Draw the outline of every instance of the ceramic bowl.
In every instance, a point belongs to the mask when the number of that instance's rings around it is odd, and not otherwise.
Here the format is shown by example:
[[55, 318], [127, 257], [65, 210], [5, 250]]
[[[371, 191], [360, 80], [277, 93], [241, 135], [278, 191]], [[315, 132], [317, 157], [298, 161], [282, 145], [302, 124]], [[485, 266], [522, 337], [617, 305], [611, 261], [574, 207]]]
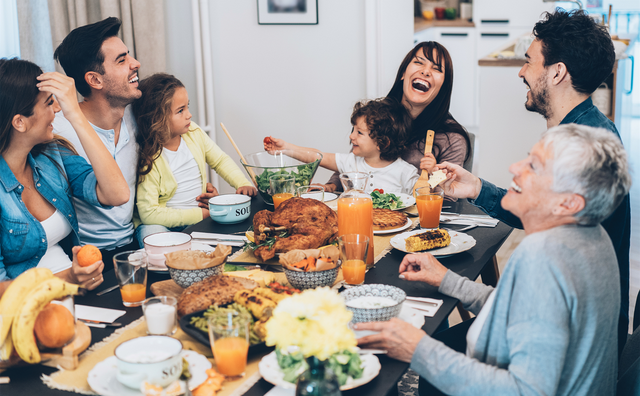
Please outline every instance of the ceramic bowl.
[[177, 380], [182, 371], [182, 359], [180, 355], [183, 349], [181, 341], [167, 336], [146, 336], [132, 339], [124, 342], [117, 346], [114, 353], [117, 359], [117, 380], [124, 385], [133, 389], [139, 390], [143, 382], [146, 381], [154, 385], [165, 387]]
[[210, 216], [215, 222], [223, 224], [234, 224], [239, 223], [247, 219], [251, 213], [251, 197], [240, 194], [225, 194], [214, 197], [209, 200], [209, 210]]
[[[306, 185], [310, 185], [313, 178], [323, 157], [321, 153], [307, 150], [284, 150], [280, 151], [276, 151], [274, 155], [264, 151], [250, 154], [245, 157], [245, 161], [240, 160], [251, 180], [255, 174], [255, 184], [261, 197], [269, 205], [273, 205], [273, 201], [270, 193], [270, 186], [269, 177], [277, 174], [290, 175], [295, 176], [295, 183], [297, 187]], [[295, 159], [302, 156], [314, 158], [312, 162], [303, 162]]]
[[176, 251], [186, 250], [190, 250], [192, 237], [188, 234], [179, 232], [162, 232], [149, 235], [145, 237], [143, 241], [149, 264], [152, 266], [162, 268], [166, 268], [165, 259], [166, 261], [164, 254]]
[[352, 323], [386, 321], [398, 316], [402, 308], [402, 304], [406, 298], [406, 293], [401, 289], [395, 286], [380, 284], [366, 284], [350, 288], [340, 293], [346, 303], [357, 298], [370, 296], [390, 298], [397, 303], [391, 306], [378, 308], [355, 308], [347, 306], [348, 309], [353, 312]]
[[321, 271], [304, 272], [291, 270], [283, 266], [287, 281], [295, 288], [300, 289], [314, 289], [318, 287], [322, 287], [327, 286], [331, 287], [335, 282], [341, 264], [339, 261], [335, 268]]
[[202, 269], [177, 269], [168, 267], [171, 278], [181, 287], [186, 288], [192, 285], [193, 283], [201, 281], [211, 276], [218, 275], [222, 275], [224, 267], [224, 262], [216, 266]]

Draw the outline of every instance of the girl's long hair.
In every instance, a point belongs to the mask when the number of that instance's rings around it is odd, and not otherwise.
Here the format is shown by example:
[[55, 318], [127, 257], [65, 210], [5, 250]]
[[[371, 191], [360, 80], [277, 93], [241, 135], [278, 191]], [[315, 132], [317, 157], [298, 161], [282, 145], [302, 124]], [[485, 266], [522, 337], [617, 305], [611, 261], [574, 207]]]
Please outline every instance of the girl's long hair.
[[449, 112], [453, 83], [453, 66], [451, 58], [445, 47], [433, 41], [419, 43], [405, 56], [399, 68], [393, 85], [387, 97], [391, 97], [401, 102], [403, 97], [403, 82], [402, 78], [408, 66], [419, 53], [423, 52], [427, 59], [433, 63], [444, 67], [445, 74], [443, 84], [436, 98], [424, 109], [420, 115], [413, 120], [411, 131], [408, 136], [407, 142], [408, 146], [418, 142], [425, 138], [426, 131], [430, 129], [438, 133], [456, 133], [464, 136], [467, 146], [467, 152], [465, 160], [469, 157], [471, 150], [470, 140], [467, 132], [453, 117]]
[[[39, 81], [35, 78], [43, 73], [42, 69], [34, 63], [16, 58], [10, 59], [2, 58], [0, 62], [0, 155], [6, 151], [10, 145], [13, 131], [13, 126], [12, 122], [15, 115], [30, 117], [34, 114], [34, 109], [40, 92], [36, 85]], [[43, 154], [50, 158], [44, 150], [52, 148], [63, 148], [74, 154], [78, 153], [68, 140], [55, 134], [53, 139], [34, 146], [31, 151], [32, 156]], [[51, 161], [58, 166], [57, 162]]]
[[133, 103], [132, 108], [137, 124], [138, 162], [137, 166], [138, 182], [139, 184], [151, 170], [155, 161], [161, 154], [163, 145], [170, 139], [169, 119], [171, 115], [171, 107], [174, 94], [178, 88], [184, 88], [183, 84], [174, 76], [164, 73], [157, 73], [140, 81], [139, 88], [142, 92], [142, 96]]

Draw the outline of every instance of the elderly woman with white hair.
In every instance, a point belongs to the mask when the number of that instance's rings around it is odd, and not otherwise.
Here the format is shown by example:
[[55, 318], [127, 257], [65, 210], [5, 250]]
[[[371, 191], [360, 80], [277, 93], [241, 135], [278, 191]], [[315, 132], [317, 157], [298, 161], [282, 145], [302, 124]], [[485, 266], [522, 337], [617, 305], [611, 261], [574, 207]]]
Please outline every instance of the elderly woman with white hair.
[[437, 287], [440, 292], [459, 299], [467, 309], [477, 315], [466, 336], [466, 354], [457, 352], [401, 320], [358, 324], [357, 328], [381, 332], [359, 339], [359, 345], [387, 350], [391, 357], [411, 363], [411, 368], [435, 387], [449, 395], [614, 395], [617, 375], [617, 327], [620, 302], [620, 284], [615, 253], [609, 238], [599, 223], [613, 211], [627, 193], [631, 184], [625, 151], [617, 137], [608, 131], [569, 123], [546, 131], [526, 159], [511, 166], [510, 171], [514, 176], [511, 188], [502, 200], [502, 206], [519, 217], [527, 235], [512, 254], [495, 289], [460, 276], [444, 267], [430, 254], [406, 255], [399, 268], [400, 276], [410, 281], [421, 281]]

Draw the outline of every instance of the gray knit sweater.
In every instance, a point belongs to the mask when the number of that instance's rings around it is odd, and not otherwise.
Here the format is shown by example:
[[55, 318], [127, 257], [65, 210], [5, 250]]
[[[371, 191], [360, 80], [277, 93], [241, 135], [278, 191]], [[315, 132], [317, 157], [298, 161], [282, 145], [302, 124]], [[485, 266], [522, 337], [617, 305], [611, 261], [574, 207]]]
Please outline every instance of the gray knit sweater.
[[[510, 258], [495, 290], [496, 296], [479, 336], [472, 358], [454, 351], [427, 335], [421, 340], [413, 356], [411, 367], [444, 393], [454, 395], [615, 395], [617, 369], [617, 327], [620, 302], [620, 288], [616, 257], [610, 240], [601, 226], [591, 227], [565, 225], [526, 236]], [[477, 314], [493, 289], [448, 271], [439, 289], [443, 293], [461, 300], [466, 308]]]

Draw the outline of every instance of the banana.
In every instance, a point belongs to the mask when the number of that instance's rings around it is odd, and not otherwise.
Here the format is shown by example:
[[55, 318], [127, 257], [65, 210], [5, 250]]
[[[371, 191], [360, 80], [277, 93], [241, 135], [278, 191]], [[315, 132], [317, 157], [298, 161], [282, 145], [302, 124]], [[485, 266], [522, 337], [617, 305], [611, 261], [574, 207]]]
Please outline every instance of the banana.
[[39, 363], [41, 359], [36, 342], [34, 334], [34, 327], [37, 316], [40, 312], [50, 301], [72, 295], [78, 294], [81, 289], [77, 285], [66, 282], [57, 277], [53, 277], [42, 282], [27, 294], [17, 316], [13, 321], [11, 330], [12, 334], [14, 347], [19, 356], [26, 362], [32, 364]]
[[0, 361], [7, 360], [10, 358], [13, 351], [13, 344], [10, 330], [9, 333], [5, 340], [4, 344], [0, 347]]
[[0, 300], [0, 316], [2, 320], [0, 320], [0, 345], [3, 345], [9, 333], [13, 319], [17, 314], [24, 301], [24, 297], [34, 288], [45, 280], [53, 277], [51, 270], [46, 268], [31, 268], [23, 273], [13, 280], [5, 291]]

